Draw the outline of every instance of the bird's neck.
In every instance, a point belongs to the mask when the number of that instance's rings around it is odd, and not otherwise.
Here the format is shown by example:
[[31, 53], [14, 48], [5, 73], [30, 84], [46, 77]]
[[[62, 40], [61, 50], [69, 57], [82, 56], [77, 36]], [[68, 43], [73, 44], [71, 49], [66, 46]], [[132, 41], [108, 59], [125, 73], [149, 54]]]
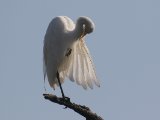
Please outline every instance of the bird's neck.
[[75, 40], [78, 40], [84, 33], [83, 25], [79, 23], [78, 22], [75, 26], [74, 30], [73, 31], [73, 35]]

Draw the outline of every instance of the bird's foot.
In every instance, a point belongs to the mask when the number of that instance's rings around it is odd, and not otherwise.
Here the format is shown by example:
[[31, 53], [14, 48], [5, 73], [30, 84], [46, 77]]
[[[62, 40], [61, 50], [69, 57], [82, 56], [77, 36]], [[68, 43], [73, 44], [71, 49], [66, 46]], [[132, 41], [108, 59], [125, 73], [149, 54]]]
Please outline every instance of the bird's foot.
[[[65, 96], [61, 98], [64, 102], [68, 103], [72, 103], [70, 101], [70, 98]], [[68, 107], [66, 106], [63, 108], [66, 109]]]
[[70, 98], [65, 96], [65, 97], [62, 98], [67, 102], [70, 102]]
[[61, 99], [60, 97], [60, 100], [66, 102], [70, 102], [70, 98], [65, 96], [64, 95]]

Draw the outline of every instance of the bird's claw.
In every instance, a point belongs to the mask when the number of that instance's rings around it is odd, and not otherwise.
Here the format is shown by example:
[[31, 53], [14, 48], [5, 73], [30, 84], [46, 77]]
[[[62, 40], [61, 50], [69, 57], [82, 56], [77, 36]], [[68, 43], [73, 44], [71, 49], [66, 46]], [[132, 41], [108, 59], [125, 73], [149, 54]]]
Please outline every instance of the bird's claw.
[[63, 98], [66, 102], [70, 102], [70, 98], [69, 97], [65, 97]]
[[[70, 103], [70, 98], [68, 97], [63, 97], [63, 100], [68, 103]], [[66, 109], [68, 107], [66, 106], [63, 108]]]

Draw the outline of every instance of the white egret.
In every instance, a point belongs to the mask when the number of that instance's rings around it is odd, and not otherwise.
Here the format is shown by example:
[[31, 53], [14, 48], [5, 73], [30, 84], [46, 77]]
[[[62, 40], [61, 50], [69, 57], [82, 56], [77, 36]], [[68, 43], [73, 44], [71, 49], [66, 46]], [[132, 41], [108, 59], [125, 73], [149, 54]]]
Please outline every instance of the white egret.
[[91, 58], [89, 51], [85, 43], [84, 38], [85, 35], [91, 33], [94, 29], [94, 24], [90, 18], [86, 17], [79, 17], [76, 23], [76, 25], [69, 17], [65, 16], [58, 16], [53, 19], [50, 23], [46, 32], [44, 40], [44, 46], [43, 50], [44, 56], [44, 63], [43, 67], [44, 71], [44, 80], [46, 76], [47, 75], [50, 86], [51, 86], [54, 90], [56, 86], [60, 86], [61, 91], [63, 99], [65, 97], [61, 85], [64, 82], [65, 78], [69, 78], [72, 81], [76, 81], [77, 84], [82, 86], [85, 90], [88, 87], [92, 89], [94, 84], [99, 87], [100, 85], [98, 80], [96, 76], [94, 65]]

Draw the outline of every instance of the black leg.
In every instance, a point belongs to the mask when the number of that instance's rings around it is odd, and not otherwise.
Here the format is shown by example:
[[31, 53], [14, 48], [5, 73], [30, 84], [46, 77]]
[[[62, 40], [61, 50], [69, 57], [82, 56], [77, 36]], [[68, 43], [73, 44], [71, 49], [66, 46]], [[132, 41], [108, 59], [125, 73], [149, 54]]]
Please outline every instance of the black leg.
[[57, 77], [60, 88], [61, 92], [63, 98], [65, 99], [64, 93], [61, 85], [59, 75], [58, 70], [57, 72]]

